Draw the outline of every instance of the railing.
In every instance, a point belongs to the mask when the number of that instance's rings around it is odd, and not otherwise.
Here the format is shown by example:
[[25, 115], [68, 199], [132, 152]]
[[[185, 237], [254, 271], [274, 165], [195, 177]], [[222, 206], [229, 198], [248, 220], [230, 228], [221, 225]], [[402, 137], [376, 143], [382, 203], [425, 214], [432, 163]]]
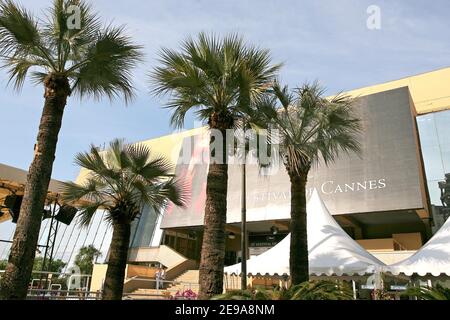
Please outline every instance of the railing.
[[192, 269], [198, 269], [198, 264], [197, 262], [186, 257], [174, 249], [165, 245], [161, 245], [157, 247], [139, 247], [130, 249], [128, 258], [130, 262], [135, 263], [146, 262], [144, 263], [153, 262], [157, 262], [167, 267], [166, 273], [166, 277], [170, 279], [174, 279], [187, 270]]
[[[125, 282], [132, 280], [137, 281], [151, 283], [151, 284], [155, 283], [155, 289], [151, 288], [137, 288], [144, 290], [154, 290], [156, 293], [132, 293], [135, 291], [128, 293], [124, 293], [124, 298], [141, 297], [150, 297], [168, 299], [191, 299], [196, 298], [196, 294], [185, 298], [182, 294], [188, 291], [192, 291], [193, 289], [198, 288], [199, 284], [198, 283], [194, 283], [179, 281], [162, 280], [158, 281], [162, 284], [161, 288], [156, 288], [156, 284], [157, 280], [155, 279], [132, 277], [133, 278], [126, 279]], [[169, 287], [170, 285], [175, 286], [181, 287], [181, 290], [174, 290]]]
[[49, 289], [29, 289], [28, 291], [27, 300], [100, 300], [102, 296], [101, 297], [101, 292], [95, 292], [79, 290], [65, 290], [57, 289], [59, 290]]
[[[27, 295], [27, 299], [56, 299], [60, 300], [71, 299], [98, 299], [99, 292], [93, 292], [89, 291], [91, 275], [72, 273], [63, 273], [39, 271], [33, 271], [32, 273], [33, 277], [29, 285]], [[2, 275], [5, 271], [0, 269], [0, 280]]]
[[[83, 275], [47, 272], [33, 272], [33, 274], [42, 274], [41, 278], [35, 278], [31, 280], [27, 295], [27, 300], [98, 300], [102, 299], [102, 291], [90, 291], [89, 286], [85, 286], [75, 289], [71, 288], [72, 280], [76, 278], [86, 278], [85, 284], [89, 285], [90, 275]], [[192, 290], [198, 288], [199, 284], [187, 282], [179, 281], [160, 280], [162, 287], [158, 289], [153, 289], [156, 293], [124, 293], [123, 296], [124, 299], [140, 298], [182, 300], [187, 300], [196, 299], [196, 294], [189, 293]], [[155, 279], [133, 277], [125, 280], [131, 280], [142, 281], [157, 284]], [[65, 280], [68, 284], [68, 289], [63, 289], [62, 283], [53, 283], [56, 278], [60, 282]], [[178, 286], [179, 290], [170, 290], [169, 285]], [[0, 269], [0, 275], [5, 272]]]

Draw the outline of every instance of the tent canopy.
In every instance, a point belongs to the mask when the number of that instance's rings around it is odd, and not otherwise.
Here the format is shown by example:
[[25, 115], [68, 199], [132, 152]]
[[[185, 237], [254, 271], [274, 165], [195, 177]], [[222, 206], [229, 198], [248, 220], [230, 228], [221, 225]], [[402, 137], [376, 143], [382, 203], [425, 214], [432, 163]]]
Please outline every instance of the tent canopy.
[[[318, 194], [317, 190], [314, 190], [310, 199], [307, 204], [307, 227], [308, 233], [309, 267], [310, 274], [319, 276], [322, 275], [348, 275], [373, 273], [384, 264], [369, 253], [356, 242], [342, 229], [329, 212]], [[260, 255], [252, 258], [247, 261], [247, 270], [248, 274], [257, 275], [289, 275], [289, 267], [290, 235], [287, 235], [282, 241], [272, 248]], [[225, 268], [225, 272], [229, 274], [241, 274], [241, 264], [239, 263]]]
[[420, 249], [414, 254], [408, 258], [402, 261], [389, 266], [385, 268], [385, 271], [389, 272], [395, 275], [402, 273], [408, 276], [415, 274], [422, 276], [429, 274], [436, 276], [443, 274], [450, 276], [450, 218], [445, 223], [433, 237]]

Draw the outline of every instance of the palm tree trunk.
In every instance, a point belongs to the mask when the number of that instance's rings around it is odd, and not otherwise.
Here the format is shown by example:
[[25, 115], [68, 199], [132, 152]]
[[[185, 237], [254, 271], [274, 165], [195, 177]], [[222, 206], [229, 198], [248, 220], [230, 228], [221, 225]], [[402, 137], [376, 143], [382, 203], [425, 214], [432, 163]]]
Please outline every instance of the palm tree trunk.
[[113, 226], [113, 233], [109, 253], [108, 266], [104, 283], [103, 300], [122, 300], [123, 290], [128, 253], [131, 231], [131, 225], [128, 223], [115, 223]]
[[291, 234], [290, 253], [290, 271], [292, 286], [309, 280], [308, 244], [307, 241], [307, 223], [306, 200], [306, 189], [307, 175], [290, 174], [291, 190], [291, 215], [290, 230]]
[[17, 223], [6, 272], [3, 276], [0, 291], [0, 299], [25, 299], [32, 270], [46, 197], [54, 162], [57, 142], [67, 98], [70, 94], [70, 86], [66, 77], [50, 74], [45, 80], [45, 102], [40, 122], [39, 130], [34, 152], [34, 157], [28, 172], [20, 213]]
[[[224, 265], [226, 242], [226, 232], [225, 228], [226, 224], [227, 200], [228, 170], [228, 166], [224, 157], [223, 163], [210, 163], [209, 168], [206, 191], [207, 197], [205, 206], [204, 231], [199, 270], [199, 299], [207, 299], [217, 294], [221, 294], [223, 290]], [[225, 150], [225, 133], [223, 133], [223, 145]]]

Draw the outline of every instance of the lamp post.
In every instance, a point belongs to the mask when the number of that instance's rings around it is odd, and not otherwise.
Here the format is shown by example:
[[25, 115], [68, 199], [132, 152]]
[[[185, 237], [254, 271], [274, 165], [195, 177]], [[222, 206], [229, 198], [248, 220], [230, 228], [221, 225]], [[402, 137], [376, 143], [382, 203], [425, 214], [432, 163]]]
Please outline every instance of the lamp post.
[[241, 253], [242, 251], [241, 258], [241, 290], [245, 290], [247, 287], [247, 263], [246, 265], [247, 257], [247, 237], [246, 214], [246, 162], [245, 164], [246, 156], [246, 150], [244, 150], [244, 156], [243, 154], [244, 161], [242, 165], [241, 171], [242, 175], [242, 184], [241, 207]]
[[247, 235], [246, 212], [246, 170], [247, 150], [247, 146], [246, 127], [247, 123], [246, 119], [242, 119], [242, 130], [243, 148], [242, 152], [241, 177], [241, 290], [247, 289]]

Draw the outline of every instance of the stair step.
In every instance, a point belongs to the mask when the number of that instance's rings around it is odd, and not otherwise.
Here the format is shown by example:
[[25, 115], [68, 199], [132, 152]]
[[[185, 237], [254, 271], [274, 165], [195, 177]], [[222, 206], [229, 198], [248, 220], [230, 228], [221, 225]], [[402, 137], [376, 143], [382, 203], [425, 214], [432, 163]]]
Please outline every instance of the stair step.
[[163, 290], [140, 288], [132, 292], [133, 295], [128, 296], [127, 299], [141, 300], [146, 299], [167, 299], [169, 295], [174, 295], [178, 292], [182, 292], [190, 289], [197, 294], [199, 290], [198, 282], [199, 284], [199, 270], [187, 270], [179, 276], [173, 280], [175, 283], [170, 284]]

